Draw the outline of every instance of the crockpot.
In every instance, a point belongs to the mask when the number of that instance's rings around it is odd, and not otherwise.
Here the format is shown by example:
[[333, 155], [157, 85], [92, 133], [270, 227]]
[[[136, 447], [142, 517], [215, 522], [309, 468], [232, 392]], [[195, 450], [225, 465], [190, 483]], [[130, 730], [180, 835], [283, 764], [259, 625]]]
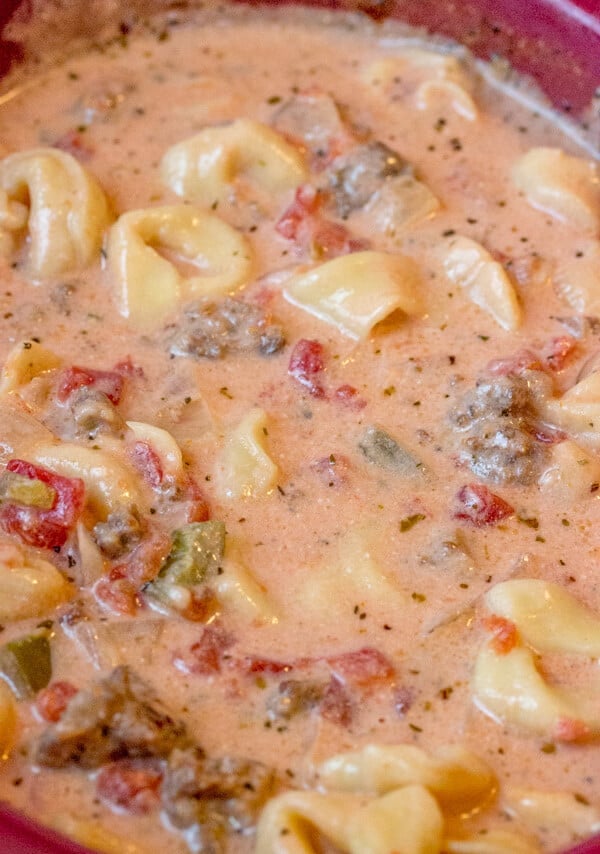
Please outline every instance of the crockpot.
[[[557, 109], [571, 116], [584, 127], [596, 148], [600, 149], [600, 0], [432, 0], [304, 0], [304, 5], [358, 11], [377, 21], [392, 17], [454, 39], [464, 44], [476, 55], [484, 59], [503, 58], [519, 71], [531, 76]], [[52, 0], [0, 0], [0, 78], [12, 65], [28, 59], [28, 50], [19, 39], [6, 36], [6, 32], [14, 32], [9, 23], [18, 21], [17, 33], [25, 32], [28, 23], [40, 16], [55, 40], [61, 36], [48, 9], [59, 5], [62, 14], [71, 7], [64, 20], [73, 21], [73, 35], [77, 29], [77, 20], [102, 20], [102, 12], [114, 16], [121, 5], [125, 14], [169, 5], [167, 0], [61, 0], [53, 4]], [[17, 813], [7, 806], [0, 804], [0, 854], [86, 854], [87, 849]], [[600, 854], [600, 835], [571, 848], [566, 854]], [[281, 0], [236, 0], [254, 5], [277, 5]], [[87, 14], [78, 16], [77, 7]]]

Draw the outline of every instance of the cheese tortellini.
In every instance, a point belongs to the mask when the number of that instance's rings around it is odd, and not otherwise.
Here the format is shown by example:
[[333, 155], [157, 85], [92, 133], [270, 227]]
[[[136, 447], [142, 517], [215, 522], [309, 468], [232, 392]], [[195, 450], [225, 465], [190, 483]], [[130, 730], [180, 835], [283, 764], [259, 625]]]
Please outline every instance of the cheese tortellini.
[[560, 398], [552, 398], [545, 402], [544, 409], [545, 417], [552, 423], [568, 431], [581, 435], [587, 442], [595, 447], [600, 446], [600, 372], [594, 371], [571, 387]]
[[70, 599], [73, 594], [72, 587], [52, 564], [19, 546], [8, 541], [1, 541], [0, 546], [0, 620], [5, 621], [18, 620], [41, 616], [58, 605]]
[[376, 324], [398, 309], [409, 315], [415, 315], [422, 311], [419, 270], [413, 260], [403, 255], [372, 251], [362, 251], [333, 259], [307, 272], [295, 276], [285, 286], [284, 293], [288, 301], [324, 321], [334, 325], [344, 334], [355, 339], [364, 340]]
[[459, 746], [446, 746], [432, 756], [411, 745], [394, 745], [382, 746], [370, 744], [359, 751], [332, 756], [316, 769], [317, 782], [323, 791], [291, 791], [274, 798], [263, 811], [257, 831], [256, 854], [316, 854], [319, 839], [332, 843], [344, 854], [389, 854], [392, 850], [408, 854], [440, 854], [445, 851], [461, 854], [534, 854], [539, 849], [517, 834], [492, 828], [484, 836], [476, 835], [455, 840], [453, 819], [465, 815], [471, 810], [480, 811], [493, 800], [496, 792], [496, 779], [485, 763], [469, 751]]
[[501, 264], [493, 260], [492, 256], [477, 242], [462, 236], [457, 236], [449, 239], [439, 250], [446, 275], [451, 282], [464, 288], [472, 302], [488, 313], [503, 328], [511, 331], [519, 328], [522, 318], [522, 310], [514, 287]]
[[177, 195], [208, 207], [231, 198], [236, 180], [242, 176], [272, 194], [279, 194], [294, 189], [307, 179], [308, 173], [302, 157], [296, 148], [275, 131], [263, 124], [249, 119], [239, 119], [228, 125], [204, 128], [200, 133], [173, 146], [164, 155], [161, 166], [163, 180]]
[[103, 233], [110, 220], [108, 204], [105, 195], [96, 181], [71, 154], [52, 148], [37, 148], [10, 155], [0, 162], [0, 254], [9, 255], [17, 250], [24, 235], [28, 234], [26, 267], [28, 274], [34, 279], [49, 279], [87, 265], [99, 255]]
[[[110, 230], [107, 245], [107, 261], [109, 270], [117, 289], [119, 307], [122, 314], [141, 327], [153, 327], [178, 308], [182, 300], [203, 296], [216, 296], [231, 293], [248, 281], [252, 268], [252, 254], [250, 246], [243, 236], [217, 216], [188, 205], [174, 205], [130, 211], [122, 215]], [[198, 269], [198, 275], [185, 276], [178, 270], [176, 264], [159, 254], [158, 247]]]
[[278, 468], [266, 452], [265, 439], [267, 435], [267, 416], [263, 410], [256, 408], [249, 412], [227, 438], [221, 457], [219, 467], [219, 487], [223, 497], [230, 499], [251, 498], [264, 495], [274, 488], [278, 474]]
[[592, 241], [573, 258], [559, 266], [554, 277], [554, 286], [559, 295], [578, 313], [596, 317], [600, 315], [600, 241]]
[[139, 487], [139, 478], [117, 455], [109, 450], [82, 446], [74, 443], [63, 442], [52, 444], [41, 444], [34, 447], [28, 456], [31, 461], [66, 477], [78, 477], [84, 481], [86, 493], [86, 500], [100, 517], [104, 517], [121, 507], [134, 505], [142, 508], [145, 503]]
[[453, 55], [415, 48], [410, 48], [398, 52], [395, 56], [375, 61], [368, 66], [364, 73], [364, 77], [371, 86], [381, 86], [386, 90], [390, 89], [397, 80], [401, 79], [404, 85], [413, 83], [415, 107], [423, 110], [433, 108], [441, 103], [450, 105], [457, 114], [471, 122], [477, 118], [478, 112], [471, 93], [472, 83], [459, 58]]
[[561, 149], [542, 147], [531, 149], [514, 164], [512, 176], [514, 184], [525, 196], [530, 204], [556, 218], [586, 232], [597, 233], [600, 228], [600, 173], [597, 165], [591, 161], [568, 155]]
[[12, 348], [7, 357], [0, 374], [0, 393], [18, 392], [21, 388], [29, 384], [34, 378], [54, 369], [60, 366], [61, 360], [54, 352], [34, 341], [21, 341]]
[[474, 697], [478, 706], [497, 720], [512, 724], [526, 731], [553, 736], [561, 740], [572, 741], [600, 734], [600, 684], [584, 692], [551, 685], [538, 670], [533, 651], [574, 654], [600, 659], [600, 618], [582, 605], [558, 585], [538, 579], [514, 579], [497, 585], [486, 595], [486, 603], [495, 617], [506, 620], [513, 624], [518, 634], [508, 649], [498, 649], [493, 641], [486, 642], [477, 657], [473, 678]]

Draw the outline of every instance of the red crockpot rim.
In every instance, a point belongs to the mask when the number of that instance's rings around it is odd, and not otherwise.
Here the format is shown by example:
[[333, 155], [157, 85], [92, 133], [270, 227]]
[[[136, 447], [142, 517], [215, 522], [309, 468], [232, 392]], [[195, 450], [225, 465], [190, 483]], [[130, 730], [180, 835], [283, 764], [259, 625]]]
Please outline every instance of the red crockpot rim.
[[[363, 12], [376, 20], [396, 18], [462, 42], [477, 56], [488, 60], [498, 55], [508, 60], [514, 68], [532, 77], [558, 109], [586, 122], [584, 111], [592, 109], [600, 114], [600, 0], [527, 0], [526, 4], [518, 0], [302, 0], [305, 6], [328, 7]], [[0, 849], [3, 854], [90, 854], [87, 849], [0, 802]], [[22, 16], [31, 14], [32, 0], [0, 0], [0, 78], [16, 63], [23, 59], [23, 48], [16, 42], [1, 36], [17, 8]], [[570, 849], [566, 854], [600, 854], [600, 835], [587, 840]], [[282, 0], [235, 0], [253, 5], [283, 5]]]

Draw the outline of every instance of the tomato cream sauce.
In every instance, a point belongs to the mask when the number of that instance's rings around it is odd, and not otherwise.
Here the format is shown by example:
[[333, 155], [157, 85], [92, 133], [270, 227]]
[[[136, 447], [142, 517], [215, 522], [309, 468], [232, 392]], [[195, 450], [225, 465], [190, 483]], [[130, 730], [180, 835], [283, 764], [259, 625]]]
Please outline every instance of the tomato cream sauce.
[[[556, 273], [598, 238], [531, 206], [510, 178], [514, 164], [530, 149], [546, 145], [590, 161], [590, 150], [559, 130], [545, 108], [524, 106], [508, 86], [458, 52], [475, 117], [462, 114], [442, 90], [419, 108], [414, 98], [424, 72], [410, 63], [386, 85], [368, 80], [373, 63], [411, 50], [454, 51], [391, 25], [329, 13], [217, 10], [166, 16], [107, 37], [39, 72], [12, 74], [0, 99], [0, 155], [52, 146], [72, 154], [97, 181], [109, 200], [112, 219], [130, 210], [183, 203], [161, 178], [160, 162], [168, 148], [206, 129], [247, 118], [275, 128], [308, 164], [305, 185], [321, 189], [320, 206], [295, 201], [300, 220], [338, 225], [311, 241], [276, 227], [295, 200], [293, 189], [274, 195], [241, 179], [232, 198], [212, 210], [246, 237], [254, 253], [252, 274], [236, 296], [278, 323], [286, 342], [271, 354], [231, 348], [218, 358], [180, 354], [172, 343], [185, 324], [185, 304], [148, 330], [121, 314], [106, 250], [84, 269], [34, 281], [26, 268], [27, 242], [0, 258], [0, 361], [22, 342], [38, 342], [62, 362], [13, 394], [2, 418], [2, 463], [32, 451], [10, 431], [15, 397], [56, 436], [71, 441], [68, 406], [56, 404], [57, 372], [74, 365], [106, 372], [130, 358], [117, 410], [124, 421], [146, 422], [169, 431], [183, 452], [185, 476], [191, 476], [261, 596], [259, 608], [242, 596], [225, 598], [198, 620], [150, 604], [140, 584], [132, 589], [128, 609], [88, 575], [75, 531], [55, 550], [23, 545], [18, 531], [1, 535], [55, 565], [73, 584], [73, 599], [27, 620], [4, 620], [2, 642], [27, 635], [48, 619], [53, 679], [87, 690], [118, 664], [130, 665], [209, 757], [245, 757], [274, 768], [290, 788], [315, 788], [314, 766], [336, 753], [370, 744], [413, 744], [429, 752], [447, 744], [463, 744], [488, 764], [499, 781], [489, 807], [463, 817], [455, 836], [468, 836], [492, 828], [516, 831], [546, 852], [559, 851], [595, 828], [575, 829], [567, 821], [526, 823], [505, 805], [512, 789], [568, 793], [576, 804], [600, 808], [600, 756], [594, 734], [530, 731], [487, 711], [474, 696], [472, 671], [487, 634], [485, 596], [498, 582], [535, 578], [558, 585], [600, 617], [597, 483], [593, 477], [576, 496], [543, 479], [561, 439], [579, 442], [595, 467], [599, 445], [540, 416], [527, 460], [536, 460], [531, 476], [508, 476], [500, 455], [486, 471], [470, 469], [459, 421], [479, 378], [492, 376], [491, 386], [518, 376], [514, 355], [528, 350], [543, 401], [558, 398], [576, 384], [582, 367], [597, 349], [597, 320], [587, 320], [557, 293]], [[163, 816], [157, 799], [143, 815], [98, 793], [99, 768], [47, 767], [35, 760], [35, 744], [49, 724], [36, 709], [36, 697], [18, 702], [18, 724], [0, 773], [0, 799], [100, 850], [173, 853], [204, 849]], [[396, 310], [359, 342], [284, 297], [292, 276], [366, 245], [372, 250], [409, 256], [418, 268], [422, 311], [410, 316]], [[417, 221], [381, 229], [369, 204], [335, 205], [335, 169], [347, 152], [376, 141], [398, 154], [441, 205]], [[519, 327], [507, 330], [445, 275], [440, 253], [457, 234], [478, 242], [507, 273], [523, 312]], [[224, 493], [222, 459], [229, 435], [257, 407], [267, 415], [261, 441], [278, 474], [264, 494], [231, 499]], [[142, 492], [142, 545], [191, 521], [183, 478], [167, 498], [152, 480], [147, 459], [132, 470]], [[537, 660], [545, 681], [593, 694], [599, 690], [594, 657], [556, 652]], [[272, 712], [285, 678], [340, 688], [333, 714], [324, 712], [323, 698], [286, 717]], [[372, 451], [373, 435], [388, 436], [411, 461], [407, 471]], [[475, 519], [465, 487], [489, 489], [491, 517]], [[215, 632], [217, 666], [205, 673], [197, 663], [210, 631]], [[254, 835], [229, 833], [222, 845], [227, 852], [252, 852]], [[123, 434], [93, 441], [75, 434], [74, 443], [114, 448], [125, 459]], [[127, 549], [117, 558], [101, 553], [102, 571], [114, 586], [114, 567], [134, 560]], [[94, 525], [104, 520], [87, 505], [82, 518], [97, 556]], [[311, 342], [318, 369], [309, 368], [302, 342]], [[190, 263], [161, 248], [184, 276]], [[289, 120], [289, 103], [300, 104], [301, 119]], [[305, 105], [325, 104], [325, 120]], [[502, 358], [510, 365], [490, 372], [489, 363]]]

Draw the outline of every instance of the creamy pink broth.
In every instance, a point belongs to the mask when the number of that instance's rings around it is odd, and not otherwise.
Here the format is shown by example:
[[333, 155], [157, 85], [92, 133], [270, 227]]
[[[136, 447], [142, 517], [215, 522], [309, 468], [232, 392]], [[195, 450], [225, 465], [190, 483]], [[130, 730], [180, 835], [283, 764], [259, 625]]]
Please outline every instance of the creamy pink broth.
[[[408, 98], [377, 95], [361, 80], [361, 70], [382, 51], [380, 30], [358, 17], [334, 23], [328, 16], [240, 11], [171, 26], [165, 21], [66, 59], [23, 83], [13, 77], [0, 106], [1, 154], [52, 144], [75, 131], [87, 167], [107, 193], [115, 213], [179, 201], [161, 181], [158, 166], [165, 149], [206, 127], [245, 116], [269, 123], [278, 107], [297, 89], [319, 88], [344, 106], [349, 122], [400, 153], [443, 203], [442, 211], [393, 238], [367, 232], [358, 214], [344, 224], [357, 236], [370, 237], [373, 248], [410, 254], [422, 269], [427, 315], [412, 320], [395, 313], [360, 344], [287, 302], [280, 291], [287, 272], [316, 262], [274, 231], [274, 224], [293, 196], [268, 201], [269, 210], [249, 214], [243, 201], [228, 216], [249, 238], [257, 258], [256, 278], [238, 294], [245, 300], [264, 303], [285, 332], [286, 345], [277, 355], [230, 354], [221, 359], [170, 358], [160, 333], [141, 334], [117, 312], [110, 278], [100, 262], [58, 281], [35, 285], [22, 274], [19, 257], [0, 260], [0, 358], [17, 342], [35, 337], [69, 364], [108, 369], [129, 355], [145, 377], [128, 377], [119, 410], [125, 418], [156, 423], [172, 431], [209, 503], [211, 515], [244, 543], [244, 562], [265, 589], [279, 620], [270, 626], [227, 607], [219, 618], [235, 640], [228, 653], [291, 662], [373, 647], [390, 659], [397, 671], [392, 682], [354, 695], [355, 713], [348, 727], [326, 722], [315, 710], [267, 727], [266, 701], [282, 677], [265, 674], [247, 677], [227, 668], [213, 677], [183, 672], [173, 665], [174, 656], [199, 639], [203, 624], [141, 608], [133, 618], [102, 608], [85, 587], [79, 596], [94, 619], [111, 622], [159, 620], [161, 630], [121, 649], [118, 662], [131, 664], [210, 755], [246, 756], [275, 767], [296, 786], [311, 786], [310, 762], [368, 743], [410, 743], [428, 750], [447, 743], [463, 743], [487, 761], [504, 785], [567, 791], [599, 805], [600, 755], [594, 742], [569, 744], [517, 731], [491, 719], [474, 705], [469, 684], [474, 658], [484, 638], [482, 594], [495, 582], [511, 577], [540, 577], [559, 584], [600, 613], [597, 530], [600, 506], [594, 494], [574, 507], [558, 503], [536, 485], [488, 485], [516, 510], [498, 525], [479, 528], [453, 518], [457, 490], [479, 479], [458, 462], [448, 414], [490, 361], [527, 348], [539, 353], [551, 339], [567, 334], [556, 318], [574, 314], [554, 293], [551, 273], [586, 242], [575, 230], [530, 207], [507, 179], [514, 160], [533, 145], [559, 145], [570, 153], [589, 156], [544, 118], [475, 74], [479, 118], [471, 124], [449, 109], [416, 110]], [[143, 817], [112, 809], [97, 797], [92, 773], [31, 768], [27, 748], [45, 727], [29, 702], [21, 702], [17, 741], [0, 772], [0, 797], [43, 822], [59, 826], [65, 814], [93, 820], [135, 844], [131, 851], [176, 853], [188, 850], [183, 836], [165, 826], [157, 810]], [[505, 261], [509, 272], [533, 259], [537, 272], [516, 283], [525, 318], [518, 332], [507, 332], [437, 274], [431, 257], [442, 236], [452, 230], [481, 242]], [[265, 496], [236, 502], [220, 501], [215, 486], [215, 462], [227, 432], [255, 405], [268, 413], [267, 451], [279, 468], [278, 487]], [[342, 538], [353, 528], [367, 531], [373, 557], [406, 598], [404, 606], [343, 593], [312, 613], [299, 594], [337, 555]], [[315, 399], [287, 372], [292, 346], [301, 338], [320, 341], [324, 349], [326, 389], [350, 384], [367, 404], [358, 410], [335, 399]], [[368, 463], [356, 448], [367, 425], [379, 424], [422, 461], [428, 476], [408, 479]], [[84, 688], [111, 668], [101, 644], [99, 669], [60, 626], [61, 605], [52, 632], [53, 678]], [[469, 588], [460, 588], [422, 559], [438, 540], [459, 530], [477, 569]], [[544, 658], [544, 667], [558, 682], [584, 684], [592, 679], [593, 664], [559, 656]], [[557, 393], [569, 388], [598, 340], [588, 333], [552, 380]], [[331, 455], [348, 460], [347, 480], [332, 485], [310, 465]], [[468, 827], [519, 827], [494, 806]], [[539, 833], [542, 850], [550, 852], [573, 841], [568, 834]], [[149, 525], [169, 531], [182, 522], [176, 509], [149, 519]], [[75, 541], [59, 554], [40, 552], [68, 575], [67, 555], [78, 558]], [[251, 852], [253, 836], [230, 835], [226, 851]], [[2, 640], [21, 636], [40, 620], [5, 625]], [[56, 299], [56, 285], [75, 285], [61, 306]], [[84, 106], [107, 95], [112, 104], [95, 112]], [[425, 517], [401, 533], [400, 521], [417, 513]], [[388, 53], [393, 26], [384, 31]], [[518, 520], [536, 518], [537, 528]]]

